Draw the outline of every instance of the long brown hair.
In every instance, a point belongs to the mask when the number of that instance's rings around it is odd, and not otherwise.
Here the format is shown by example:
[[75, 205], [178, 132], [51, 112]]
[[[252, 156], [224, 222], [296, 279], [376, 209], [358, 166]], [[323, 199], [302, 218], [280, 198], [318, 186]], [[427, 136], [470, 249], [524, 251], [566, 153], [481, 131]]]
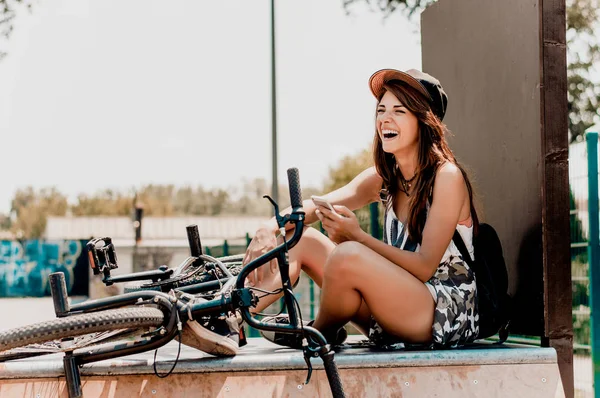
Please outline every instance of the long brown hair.
[[[421, 242], [427, 215], [427, 203], [431, 198], [436, 173], [440, 166], [447, 162], [451, 162], [459, 168], [467, 186], [475, 235], [477, 233], [478, 219], [473, 203], [473, 189], [465, 169], [457, 161], [446, 140], [447, 128], [432, 111], [428, 101], [423, 95], [402, 81], [391, 80], [384, 85], [384, 90], [378, 100], [378, 105], [386, 91], [390, 91], [403, 105], [415, 115], [418, 121], [418, 163], [416, 174], [415, 187], [409, 201], [407, 223], [407, 228], [410, 238], [416, 242]], [[400, 178], [404, 178], [397, 166], [394, 154], [383, 152], [381, 138], [376, 128], [373, 144], [373, 153], [375, 166], [378, 173], [383, 179], [383, 184], [389, 195], [388, 206], [393, 206], [396, 197], [400, 192]]]

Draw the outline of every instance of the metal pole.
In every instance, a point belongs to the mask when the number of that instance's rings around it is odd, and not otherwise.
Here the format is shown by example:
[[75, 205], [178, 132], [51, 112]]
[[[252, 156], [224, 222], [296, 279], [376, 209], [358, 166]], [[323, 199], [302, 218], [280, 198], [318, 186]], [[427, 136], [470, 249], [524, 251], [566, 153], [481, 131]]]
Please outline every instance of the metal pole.
[[599, 206], [598, 183], [598, 133], [592, 132], [586, 134], [588, 158], [588, 202], [589, 234], [588, 257], [590, 284], [591, 339], [594, 387], [595, 397], [600, 398], [600, 351], [600, 315], [596, 316], [600, 311], [600, 281], [599, 256], [600, 252], [599, 247]]
[[375, 238], [379, 240], [381, 237], [380, 238], [379, 223], [379, 213], [378, 202], [374, 202], [369, 205], [370, 213], [370, 223], [371, 235]]
[[272, 190], [271, 195], [275, 202], [278, 202], [278, 191], [277, 144], [277, 127], [276, 104], [276, 74], [275, 45], [275, 7], [274, 0], [271, 0], [271, 76], [271, 80], [272, 114]]
[[316, 307], [315, 298], [315, 284], [313, 280], [309, 278], [309, 286], [310, 306], [310, 320], [315, 319], [315, 305]]
[[224, 240], [223, 245], [223, 256], [229, 256], [229, 246], [227, 240]]

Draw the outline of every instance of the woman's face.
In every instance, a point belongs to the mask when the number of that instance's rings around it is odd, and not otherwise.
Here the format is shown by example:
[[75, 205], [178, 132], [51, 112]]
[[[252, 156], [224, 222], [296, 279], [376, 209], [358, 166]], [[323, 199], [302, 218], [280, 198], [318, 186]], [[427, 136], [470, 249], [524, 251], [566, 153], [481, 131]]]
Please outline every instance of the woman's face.
[[376, 128], [382, 142], [382, 147], [385, 152], [400, 156], [409, 154], [412, 151], [418, 150], [418, 118], [410, 111], [388, 90], [383, 96], [377, 108]]

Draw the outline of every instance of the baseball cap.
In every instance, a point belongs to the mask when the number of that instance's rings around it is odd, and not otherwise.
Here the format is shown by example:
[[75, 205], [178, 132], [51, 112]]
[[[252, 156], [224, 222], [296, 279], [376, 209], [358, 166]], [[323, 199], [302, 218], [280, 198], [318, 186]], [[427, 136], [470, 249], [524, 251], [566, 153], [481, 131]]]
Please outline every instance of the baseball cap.
[[404, 72], [393, 69], [383, 69], [374, 73], [369, 80], [369, 84], [371, 91], [376, 98], [379, 98], [384, 89], [384, 84], [392, 80], [398, 80], [404, 82], [415, 89], [422, 94], [429, 100], [433, 113], [442, 121], [446, 111], [448, 101], [448, 97], [443, 89], [439, 80], [428, 74], [415, 69], [411, 69]]

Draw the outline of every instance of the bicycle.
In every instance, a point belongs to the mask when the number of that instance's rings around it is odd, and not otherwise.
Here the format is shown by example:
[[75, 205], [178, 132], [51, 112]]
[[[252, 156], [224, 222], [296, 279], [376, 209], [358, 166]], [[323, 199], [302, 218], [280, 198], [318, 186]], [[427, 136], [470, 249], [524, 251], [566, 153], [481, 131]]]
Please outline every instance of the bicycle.
[[[273, 206], [279, 228], [283, 230], [287, 223], [296, 224], [291, 240], [286, 240], [283, 232], [283, 243], [241, 268], [240, 256], [226, 257], [223, 261], [203, 254], [197, 226], [188, 226], [187, 232], [191, 256], [174, 269], [163, 266], [156, 270], [111, 277], [111, 270], [118, 268], [116, 252], [110, 238], [95, 238], [87, 244], [90, 265], [95, 275], [103, 275], [102, 281], [107, 285], [124, 282], [145, 281], [131, 291], [115, 296], [69, 305], [64, 275], [56, 272], [49, 277], [56, 319], [10, 330], [0, 333], [0, 362], [56, 352], [64, 352], [63, 362], [69, 397], [78, 398], [82, 396], [79, 366], [94, 362], [158, 349], [177, 337], [181, 348], [182, 330], [188, 322], [203, 316], [218, 316], [224, 312], [238, 312], [247, 325], [259, 330], [298, 334], [303, 337], [303, 352], [308, 370], [306, 385], [310, 380], [312, 372], [311, 358], [321, 356], [333, 397], [346, 397], [334, 358], [334, 352], [318, 329], [303, 325], [299, 306], [294, 296], [289, 274], [288, 251], [296, 245], [303, 233], [305, 213], [303, 209], [298, 170], [294, 168], [287, 170], [292, 213], [281, 217], [277, 203], [265, 195]], [[274, 259], [278, 261], [282, 284], [281, 290], [266, 293], [276, 294], [283, 293], [283, 300], [289, 316], [290, 324], [273, 324], [259, 321], [252, 316], [250, 310], [258, 301], [255, 288], [243, 286], [246, 278], [251, 272]], [[181, 283], [199, 274], [201, 265], [214, 271], [215, 280]], [[239, 274], [235, 278], [230, 269], [238, 265]], [[178, 359], [166, 375], [155, 374], [164, 378], [173, 371]], [[204, 292], [211, 292], [204, 295], [201, 303], [196, 299]]]

